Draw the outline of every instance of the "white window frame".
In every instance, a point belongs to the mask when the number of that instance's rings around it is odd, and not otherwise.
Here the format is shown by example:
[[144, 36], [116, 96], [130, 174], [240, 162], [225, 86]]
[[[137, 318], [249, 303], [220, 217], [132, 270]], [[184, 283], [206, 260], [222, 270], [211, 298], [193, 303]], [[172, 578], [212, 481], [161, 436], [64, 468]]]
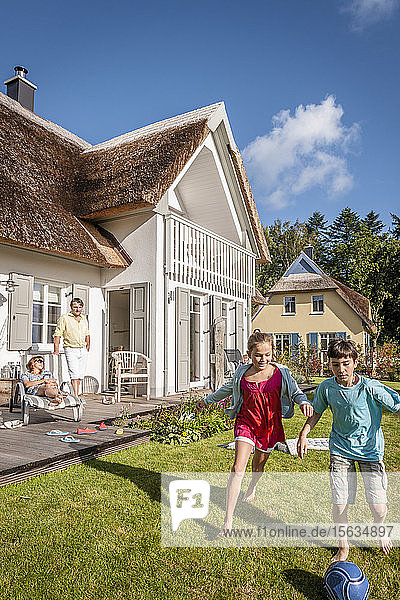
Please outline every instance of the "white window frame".
[[43, 286], [43, 323], [41, 323], [42, 327], [42, 339], [38, 342], [33, 342], [33, 325], [39, 324], [33, 320], [33, 309], [35, 302], [32, 297], [32, 345], [42, 350], [48, 350], [52, 348], [53, 342], [48, 342], [47, 339], [48, 317], [48, 304], [49, 306], [48, 296], [49, 286], [60, 288], [61, 314], [66, 312], [67, 303], [65, 291], [68, 286], [63, 282], [34, 278], [34, 286], [37, 284]]
[[[283, 310], [283, 314], [286, 315], [295, 315], [296, 313], [296, 296], [285, 296], [284, 299]], [[294, 311], [289, 311], [285, 309], [287, 309], [287, 305], [293, 303], [294, 305]]]
[[[321, 352], [326, 353], [328, 349], [329, 345], [331, 341], [339, 339], [337, 332], [323, 332], [319, 334], [320, 340], [319, 349], [320, 347]], [[326, 348], [322, 348], [322, 342], [323, 336], [327, 340], [326, 344]]]
[[[311, 304], [311, 314], [324, 314], [325, 305], [324, 302], [324, 296], [325, 295], [322, 294], [318, 295], [312, 295]], [[322, 311], [321, 309], [317, 309], [317, 311], [314, 307], [314, 303], [319, 303], [322, 302]]]
[[[277, 352], [281, 352], [281, 353], [285, 351], [284, 346], [284, 342], [287, 341], [288, 345], [287, 344], [287, 349], [290, 353], [290, 334], [288, 333], [280, 333], [278, 334], [274, 334], [274, 341], [275, 349]], [[279, 350], [278, 351], [277, 344], [278, 346], [278, 341], [279, 341], [281, 345], [281, 349]]]

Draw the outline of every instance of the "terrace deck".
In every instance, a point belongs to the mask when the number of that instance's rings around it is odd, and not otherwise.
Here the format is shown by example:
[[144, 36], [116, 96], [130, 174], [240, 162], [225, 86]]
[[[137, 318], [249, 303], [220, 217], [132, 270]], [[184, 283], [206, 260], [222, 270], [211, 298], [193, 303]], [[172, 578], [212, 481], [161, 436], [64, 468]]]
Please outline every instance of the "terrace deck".
[[[79, 424], [73, 421], [71, 408], [57, 411], [31, 410], [29, 425], [13, 429], [0, 429], [0, 485], [19, 482], [34, 476], [62, 469], [130, 447], [149, 442], [149, 433], [141, 430], [125, 429], [122, 435], [115, 435], [117, 427], [111, 426], [106, 430], [90, 435], [76, 435], [77, 427], [88, 427], [95, 429], [103, 421], [114, 418], [124, 407], [129, 408], [129, 414], [151, 414], [158, 404], [171, 405], [180, 402], [180, 397], [171, 397], [147, 401], [142, 398], [125, 397], [121, 403], [108, 405], [102, 403], [102, 395], [85, 396], [87, 403], [82, 420]], [[3, 422], [21, 418], [19, 407], [10, 413], [8, 409], [8, 399], [6, 394], [0, 394], [0, 409]], [[65, 431], [79, 438], [79, 443], [69, 443], [61, 442], [59, 437], [44, 435], [54, 429]]]

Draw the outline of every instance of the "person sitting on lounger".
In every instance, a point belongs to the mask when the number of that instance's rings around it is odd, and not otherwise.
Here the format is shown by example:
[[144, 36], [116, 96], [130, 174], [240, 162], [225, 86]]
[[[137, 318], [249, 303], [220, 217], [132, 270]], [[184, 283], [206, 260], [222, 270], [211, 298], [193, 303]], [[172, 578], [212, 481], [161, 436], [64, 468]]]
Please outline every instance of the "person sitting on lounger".
[[41, 396], [45, 396], [49, 401], [49, 406], [54, 407], [60, 404], [62, 400], [59, 393], [58, 385], [51, 372], [44, 369], [44, 358], [41, 356], [33, 356], [27, 364], [27, 372], [21, 376], [21, 380], [24, 385], [27, 394]]

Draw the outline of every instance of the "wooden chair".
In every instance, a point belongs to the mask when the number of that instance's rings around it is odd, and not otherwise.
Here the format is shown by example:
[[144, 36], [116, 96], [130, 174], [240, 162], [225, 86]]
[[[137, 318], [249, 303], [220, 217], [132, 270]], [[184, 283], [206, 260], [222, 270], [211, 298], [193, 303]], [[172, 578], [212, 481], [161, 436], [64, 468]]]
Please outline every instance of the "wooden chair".
[[127, 351], [117, 351], [112, 353], [112, 356], [115, 362], [117, 394], [117, 402], [120, 402], [121, 398], [121, 390], [122, 384], [137, 385], [146, 385], [146, 397], [148, 401], [150, 398], [150, 366], [151, 360], [143, 354], [137, 352]]

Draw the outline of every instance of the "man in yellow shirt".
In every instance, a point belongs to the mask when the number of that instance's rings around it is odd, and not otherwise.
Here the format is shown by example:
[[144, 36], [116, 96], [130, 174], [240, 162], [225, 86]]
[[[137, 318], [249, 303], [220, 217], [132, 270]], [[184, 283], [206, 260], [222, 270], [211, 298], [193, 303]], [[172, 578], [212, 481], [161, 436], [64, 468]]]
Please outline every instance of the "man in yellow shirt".
[[54, 341], [54, 354], [58, 356], [61, 336], [63, 339], [63, 345], [70, 377], [75, 396], [78, 396], [80, 383], [83, 378], [85, 373], [88, 353], [90, 346], [90, 338], [87, 319], [82, 313], [84, 302], [79, 298], [73, 298], [70, 304], [71, 309], [69, 313], [61, 316], [58, 321], [55, 331], [53, 335]]

